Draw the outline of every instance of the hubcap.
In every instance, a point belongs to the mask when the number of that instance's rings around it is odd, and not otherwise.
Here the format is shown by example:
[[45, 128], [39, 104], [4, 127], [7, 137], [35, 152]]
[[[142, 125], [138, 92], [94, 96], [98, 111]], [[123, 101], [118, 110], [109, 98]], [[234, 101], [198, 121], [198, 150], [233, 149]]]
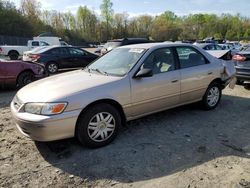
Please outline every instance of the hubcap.
[[218, 87], [213, 87], [209, 90], [207, 98], [208, 105], [212, 107], [216, 105], [218, 103], [220, 95], [220, 91], [219, 91]]
[[94, 116], [93, 116], [88, 125], [88, 135], [93, 141], [98, 142], [102, 142], [106, 140], [111, 137], [114, 132], [115, 128], [115, 120], [113, 116], [110, 113], [106, 112], [102, 112], [100, 113], [99, 113]]
[[48, 67], [49, 72], [54, 73], [57, 71], [57, 65], [53, 64], [50, 64]]
[[31, 76], [27, 76], [23, 79], [23, 83], [26, 85], [32, 82], [32, 77]]

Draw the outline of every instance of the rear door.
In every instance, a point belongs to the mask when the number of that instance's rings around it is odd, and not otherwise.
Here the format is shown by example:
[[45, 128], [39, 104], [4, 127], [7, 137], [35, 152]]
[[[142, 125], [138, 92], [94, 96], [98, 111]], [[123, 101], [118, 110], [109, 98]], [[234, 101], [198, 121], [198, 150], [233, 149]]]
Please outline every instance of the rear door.
[[178, 55], [180, 68], [181, 80], [181, 91], [180, 102], [183, 103], [188, 103], [194, 101], [200, 100], [203, 96], [205, 92], [212, 80], [216, 78], [214, 75], [215, 70], [214, 69], [206, 58], [197, 50], [192, 47], [187, 46], [189, 47], [176, 47], [176, 50]]
[[135, 78], [131, 79], [131, 88], [132, 104], [133, 116], [139, 116], [162, 110], [176, 105], [179, 103], [180, 93], [180, 71], [177, 69], [173, 51], [171, 48], [164, 48], [153, 51], [144, 62], [140, 68], [148, 68], [153, 70], [153, 76], [151, 77], [139, 78]]

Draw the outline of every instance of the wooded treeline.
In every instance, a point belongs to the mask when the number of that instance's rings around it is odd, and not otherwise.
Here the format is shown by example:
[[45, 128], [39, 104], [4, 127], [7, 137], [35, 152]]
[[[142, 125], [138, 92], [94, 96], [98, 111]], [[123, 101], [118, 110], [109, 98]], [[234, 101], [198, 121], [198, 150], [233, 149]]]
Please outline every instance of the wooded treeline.
[[36, 0], [22, 0], [20, 8], [18, 10], [15, 5], [6, 0], [0, 0], [0, 34], [7, 35], [25, 37], [32, 37], [44, 32], [51, 32], [61, 37], [66, 41], [73, 40], [80, 40], [96, 42], [106, 41], [108, 39], [131, 37], [146, 37], [158, 41], [180, 40], [187, 39], [202, 39], [206, 37], [214, 37], [218, 39], [237, 40], [246, 39], [250, 40], [250, 18], [244, 17], [239, 15], [221, 14], [220, 16], [213, 14], [195, 14], [184, 16], [178, 16], [171, 11], [167, 11], [157, 16], [143, 15], [131, 18], [127, 13], [114, 13], [113, 8], [113, 3], [109, 0], [104, 0], [100, 6], [101, 15], [97, 15], [94, 11], [89, 9], [85, 6], [80, 6], [77, 11], [76, 16], [70, 12], [63, 13], [56, 11], [41, 10], [41, 4]]

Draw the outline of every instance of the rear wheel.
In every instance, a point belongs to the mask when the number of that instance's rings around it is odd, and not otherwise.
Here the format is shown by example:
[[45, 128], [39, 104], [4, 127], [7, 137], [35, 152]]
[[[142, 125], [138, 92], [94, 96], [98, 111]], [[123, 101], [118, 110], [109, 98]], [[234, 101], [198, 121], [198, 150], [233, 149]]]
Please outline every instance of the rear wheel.
[[49, 64], [46, 66], [48, 73], [53, 74], [57, 72], [58, 71], [58, 67], [57, 63], [53, 62], [49, 62], [51, 63], [47, 63]]
[[8, 55], [11, 60], [17, 60], [19, 56], [19, 54], [15, 51], [11, 51]]
[[204, 96], [203, 97], [203, 101], [202, 99], [203, 106], [205, 110], [211, 110], [215, 108], [216, 108], [220, 101], [222, 93], [221, 89], [221, 85], [219, 83], [213, 82], [215, 83], [210, 84]]
[[77, 123], [76, 132], [76, 136], [80, 143], [88, 147], [92, 148], [96, 148], [104, 146], [108, 144], [114, 140], [117, 135], [119, 128], [121, 125], [121, 118], [119, 113], [112, 105], [106, 104], [98, 104], [89, 108], [88, 110], [81, 114]]
[[31, 72], [25, 72], [21, 73], [18, 77], [17, 81], [17, 85], [18, 87], [22, 87], [32, 82], [33, 80], [34, 82], [34, 74]]

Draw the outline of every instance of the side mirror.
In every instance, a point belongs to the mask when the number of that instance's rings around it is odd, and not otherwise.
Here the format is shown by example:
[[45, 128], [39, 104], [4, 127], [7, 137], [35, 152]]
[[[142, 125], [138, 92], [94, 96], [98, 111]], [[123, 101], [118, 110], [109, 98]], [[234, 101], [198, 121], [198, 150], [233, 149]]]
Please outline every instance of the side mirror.
[[142, 69], [133, 77], [136, 78], [151, 77], [153, 76], [153, 72], [152, 69], [144, 68]]

